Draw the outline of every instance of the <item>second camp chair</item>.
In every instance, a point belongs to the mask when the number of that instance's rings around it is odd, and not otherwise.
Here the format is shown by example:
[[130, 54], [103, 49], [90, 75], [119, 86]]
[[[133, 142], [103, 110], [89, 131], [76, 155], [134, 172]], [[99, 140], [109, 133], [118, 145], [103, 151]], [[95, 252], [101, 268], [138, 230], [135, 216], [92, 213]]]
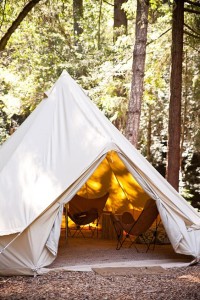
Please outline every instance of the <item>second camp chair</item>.
[[[126, 232], [125, 228], [124, 224], [125, 225], [122, 221], [122, 219], [120, 220], [115, 214], [111, 213], [110, 215], [112, 224], [113, 224], [116, 234], [117, 239], [117, 243], [116, 250], [119, 250], [122, 246], [125, 241], [126, 237], [124, 239], [124, 232]], [[131, 226], [135, 223], [135, 221], [131, 213], [128, 212], [124, 212], [122, 216], [123, 217], [124, 215], [128, 217], [128, 221]], [[137, 251], [137, 248], [136, 249]]]
[[[130, 212], [124, 212], [120, 221], [115, 215], [111, 214], [111, 219], [117, 235], [117, 245], [116, 249], [119, 250], [127, 239], [130, 239], [130, 248], [133, 244], [137, 251], [138, 251], [137, 247], [136, 246], [136, 241], [137, 237], [140, 237], [144, 242], [147, 247], [146, 253], [149, 249], [151, 244], [155, 241], [157, 228], [156, 229], [153, 235], [153, 239], [150, 240], [150, 241], [146, 238], [145, 234], [146, 232], [151, 226], [154, 222], [158, 216], [158, 212], [155, 200], [151, 199], [148, 199], [143, 209], [137, 220], [135, 220]], [[130, 238], [134, 238], [133, 240]], [[125, 235], [122, 234], [125, 233]]]

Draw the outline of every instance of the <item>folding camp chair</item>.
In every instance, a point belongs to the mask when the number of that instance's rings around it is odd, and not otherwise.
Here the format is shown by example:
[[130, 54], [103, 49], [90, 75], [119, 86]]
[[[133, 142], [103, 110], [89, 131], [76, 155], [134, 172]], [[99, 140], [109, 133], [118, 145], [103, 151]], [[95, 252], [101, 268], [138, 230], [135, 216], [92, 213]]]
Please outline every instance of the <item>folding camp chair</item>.
[[[122, 215], [122, 219], [120, 220], [113, 214], [111, 214], [111, 219], [116, 232], [117, 238], [117, 244], [116, 248], [118, 251], [129, 238], [130, 242], [130, 248], [133, 244], [136, 249], [138, 253], [138, 250], [136, 244], [137, 237], [140, 237], [143, 241], [147, 248], [146, 253], [149, 249], [151, 244], [154, 242], [154, 248], [156, 239], [158, 225], [156, 221], [156, 228], [153, 234], [153, 236], [151, 240], [148, 239], [145, 234], [146, 232], [157, 218], [158, 214], [158, 212], [155, 200], [151, 199], [149, 199], [146, 203], [145, 207], [144, 208], [139, 216], [137, 220], [135, 220], [130, 212], [124, 212]], [[125, 231], [125, 237], [123, 234]], [[133, 240], [131, 238], [135, 237]]]
[[[83, 229], [85, 225], [89, 225], [89, 229], [91, 230], [92, 236], [93, 237], [95, 232], [97, 232], [97, 238], [98, 236], [98, 227], [99, 219], [109, 195], [109, 193], [108, 193], [103, 196], [95, 199], [90, 199], [82, 197], [78, 195], [75, 195], [73, 199], [69, 202], [68, 215], [70, 218], [75, 224], [75, 231], [71, 236], [73, 237], [78, 235], [82, 235], [82, 237], [85, 237], [83, 231]], [[94, 223], [95, 226], [90, 226], [91, 223]]]
[[[73, 222], [75, 223], [76, 227], [74, 234], [71, 236], [73, 237], [80, 234], [84, 237], [85, 237], [82, 230], [84, 226], [93, 222], [93, 224], [96, 220], [96, 222], [95, 226], [98, 227], [98, 218], [99, 218], [98, 214], [98, 210], [95, 208], [91, 208], [90, 210], [79, 213], [77, 213], [73, 215], [68, 211], [68, 215]], [[92, 237], [94, 233], [94, 230], [92, 230]]]

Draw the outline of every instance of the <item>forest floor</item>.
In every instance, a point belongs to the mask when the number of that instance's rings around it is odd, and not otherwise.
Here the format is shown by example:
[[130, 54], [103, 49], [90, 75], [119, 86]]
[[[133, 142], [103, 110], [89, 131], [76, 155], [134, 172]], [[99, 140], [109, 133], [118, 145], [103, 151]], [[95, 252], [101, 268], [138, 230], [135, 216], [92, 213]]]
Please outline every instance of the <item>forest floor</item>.
[[35, 277], [25, 277], [21, 276], [9, 277], [0, 277], [0, 299], [30, 299], [28, 300], [45, 299], [96, 300], [131, 300], [135, 299], [140, 300], [160, 299], [187, 300], [200, 299], [200, 266], [195, 266], [191, 267], [175, 268], [169, 269], [163, 273], [149, 273], [144, 274], [143, 272], [136, 274], [129, 273], [120, 275], [101, 275], [93, 271], [85, 272], [71, 272], [61, 271], [51, 272], [45, 275]]
[[[63, 238], [60, 242], [58, 255], [55, 261], [48, 267], [50, 271], [47, 273], [37, 277], [25, 276], [0, 277], [0, 299], [27, 299], [31, 300], [42, 299], [99, 300], [140, 300], [160, 299], [187, 300], [200, 299], [200, 265], [188, 266], [188, 262], [191, 261], [191, 257], [176, 254], [170, 245], [156, 245], [155, 249], [147, 252], [144, 251], [144, 245], [138, 245], [140, 253], [134, 248], [129, 248], [125, 247], [119, 250], [115, 250], [116, 241], [103, 241], [99, 239], [88, 239], [70, 238], [67, 243]], [[79, 271], [85, 266], [91, 266], [83, 271]]]

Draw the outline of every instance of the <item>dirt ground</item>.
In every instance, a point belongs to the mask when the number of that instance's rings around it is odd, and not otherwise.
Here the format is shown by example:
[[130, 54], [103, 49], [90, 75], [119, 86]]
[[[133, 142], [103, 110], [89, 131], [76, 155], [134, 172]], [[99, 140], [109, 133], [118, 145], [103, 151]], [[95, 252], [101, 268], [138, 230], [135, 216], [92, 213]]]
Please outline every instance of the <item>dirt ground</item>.
[[199, 266], [193, 266], [195, 267], [172, 269], [168, 270], [166, 273], [148, 274], [139, 274], [135, 275], [131, 274], [110, 276], [104, 276], [97, 274], [94, 272], [65, 272], [61, 271], [51, 272], [45, 275], [36, 277], [37, 278], [20, 276], [12, 277], [0, 277], [0, 299], [27, 299], [31, 300], [42, 299], [46, 299], [97, 300], [134, 300], [132, 299], [141, 300], [160, 299], [187, 300], [200, 299], [200, 270]]
[[119, 263], [126, 264], [130, 262], [137, 262], [150, 260], [153, 261], [163, 261], [168, 260], [172, 262], [177, 262], [184, 263], [192, 261], [192, 257], [178, 254], [175, 253], [170, 244], [162, 245], [156, 245], [154, 251], [151, 246], [150, 250], [146, 254], [146, 246], [143, 244], [137, 244], [138, 253], [134, 247], [129, 248], [130, 243], [128, 239], [127, 242], [120, 250], [116, 250], [116, 240], [107, 240], [99, 238], [90, 238], [92, 237], [84, 238], [79, 237], [65, 239], [64, 232], [62, 234], [59, 245], [58, 255], [54, 262], [48, 268], [57, 268], [65, 266], [78, 266], [96, 264], [109, 264], [113, 265], [114, 263], [119, 264]]
[[[66, 241], [62, 236], [60, 242], [58, 255], [55, 261], [48, 267], [52, 270], [45, 275], [34, 277], [22, 276], [4, 277], [0, 277], [0, 299], [27, 299], [31, 300], [42, 299], [99, 300], [141, 300], [160, 299], [187, 300], [200, 299], [200, 265], [187, 267], [171, 268], [164, 269], [158, 265], [150, 267], [140, 266], [141, 261], [161, 261], [166, 260], [174, 262], [189, 262], [191, 257], [175, 254], [170, 245], [156, 245], [155, 249], [145, 253], [144, 245], [138, 245], [140, 251], [138, 254], [135, 248], [131, 248], [125, 247], [119, 250], [115, 250], [116, 242], [111, 240], [70, 238]], [[126, 268], [117, 267], [117, 268], [94, 268], [90, 271], [68, 271], [61, 269], [64, 267], [88, 265], [107, 263], [113, 265], [120, 262], [126, 264]], [[138, 262], [137, 268], [128, 267], [131, 261]]]

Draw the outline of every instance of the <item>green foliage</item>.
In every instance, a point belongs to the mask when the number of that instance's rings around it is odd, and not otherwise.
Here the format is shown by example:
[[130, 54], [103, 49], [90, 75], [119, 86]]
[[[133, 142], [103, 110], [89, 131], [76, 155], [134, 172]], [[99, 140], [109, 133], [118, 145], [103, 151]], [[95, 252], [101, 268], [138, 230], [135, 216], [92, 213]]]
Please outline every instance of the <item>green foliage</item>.
[[5, 142], [8, 137], [8, 133], [7, 128], [8, 117], [5, 112], [4, 110], [5, 106], [3, 102], [0, 99], [0, 145], [4, 142]]
[[136, 5], [137, 5], [135, 0], [127, 0], [127, 2], [123, 3], [122, 7], [126, 13], [128, 20], [135, 20], [136, 18]]

